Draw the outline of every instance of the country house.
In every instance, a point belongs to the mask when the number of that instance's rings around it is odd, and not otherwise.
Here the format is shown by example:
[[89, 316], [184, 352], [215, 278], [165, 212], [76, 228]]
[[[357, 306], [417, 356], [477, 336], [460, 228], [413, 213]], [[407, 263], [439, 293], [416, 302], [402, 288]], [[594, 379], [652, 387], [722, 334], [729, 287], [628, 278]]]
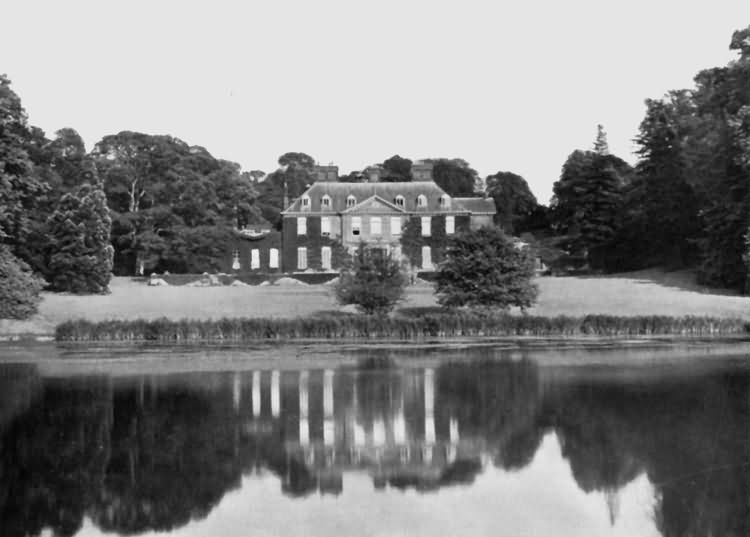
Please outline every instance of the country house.
[[[452, 198], [432, 180], [416, 180], [412, 182], [380, 182], [371, 175], [366, 183], [348, 183], [330, 179], [317, 181], [283, 211], [282, 242], [284, 271], [303, 271], [309, 269], [332, 270], [337, 268], [336, 245], [351, 253], [361, 242], [393, 255], [415, 269], [429, 271], [442, 259], [447, 237], [462, 229], [474, 229], [491, 224], [496, 210], [491, 198]], [[424, 176], [427, 165], [417, 164], [420, 179]]]
[[302, 195], [290, 202], [285, 199], [281, 234], [266, 225], [239, 231], [226, 272], [247, 273], [326, 271], [338, 270], [344, 254], [353, 252], [361, 242], [392, 255], [415, 271], [431, 271], [443, 257], [447, 238], [456, 232], [492, 224], [496, 209], [491, 198], [452, 198], [431, 179], [431, 164], [416, 163], [412, 170], [415, 180], [411, 182], [380, 182], [379, 169], [367, 169], [366, 183], [338, 182], [338, 168], [333, 165], [316, 167], [314, 173], [316, 180]]

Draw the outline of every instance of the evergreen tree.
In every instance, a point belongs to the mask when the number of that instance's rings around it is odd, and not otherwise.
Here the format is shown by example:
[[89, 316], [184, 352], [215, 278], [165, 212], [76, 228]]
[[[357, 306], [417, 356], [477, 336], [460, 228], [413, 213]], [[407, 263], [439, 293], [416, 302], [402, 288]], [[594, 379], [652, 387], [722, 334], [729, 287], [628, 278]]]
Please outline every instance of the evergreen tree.
[[568, 158], [563, 167], [560, 179], [553, 186], [554, 195], [551, 210], [551, 219], [553, 227], [557, 232], [566, 236], [572, 255], [584, 257], [592, 268], [605, 268], [605, 252], [611, 245], [617, 227], [617, 215], [621, 202], [621, 192], [622, 178], [613, 165], [609, 155], [603, 155], [590, 151], [575, 150]]
[[436, 291], [439, 303], [446, 306], [471, 306], [508, 308], [514, 305], [523, 309], [533, 306], [539, 290], [531, 281], [534, 275], [534, 262], [527, 251], [516, 247], [500, 228], [494, 226], [460, 233], [451, 237], [447, 245], [446, 259], [440, 264], [436, 284]]
[[693, 248], [691, 244], [697, 232], [697, 200], [691, 186], [687, 183], [683, 156], [671, 107], [663, 101], [647, 100], [647, 112], [636, 139], [640, 160], [636, 167], [636, 179], [629, 193], [626, 221], [626, 225], [632, 225], [643, 230], [644, 234], [639, 240], [643, 264], [660, 264], [679, 267], [690, 263], [693, 258]]
[[748, 258], [745, 239], [750, 222], [750, 168], [747, 163], [748, 145], [748, 108], [750, 101], [750, 47], [748, 39], [749, 28], [734, 33], [730, 48], [738, 52], [739, 57], [725, 67], [703, 70], [696, 78], [697, 89], [691, 94], [694, 106], [691, 118], [694, 128], [686, 137], [691, 143], [691, 168], [697, 170], [697, 187], [702, 194], [701, 211], [703, 230], [699, 242], [701, 258], [698, 274], [699, 282], [743, 290], [746, 286], [748, 268], [743, 260]]
[[380, 249], [367, 247], [363, 242], [358, 248], [351, 260], [340, 272], [339, 280], [335, 287], [335, 292], [338, 302], [343, 305], [354, 304], [358, 309], [367, 314], [384, 314], [392, 310], [397, 303], [403, 299], [404, 291], [407, 284], [407, 279], [398, 261]]
[[609, 155], [609, 148], [606, 133], [603, 126], [600, 123], [597, 127], [597, 136], [594, 145], [594, 151], [599, 155], [604, 156]]
[[51, 251], [49, 257], [50, 285], [53, 290], [77, 293], [107, 293], [113, 265], [113, 249], [110, 242], [111, 221], [104, 192], [95, 186], [84, 185], [76, 192], [65, 194], [56, 209], [47, 222], [49, 231]]

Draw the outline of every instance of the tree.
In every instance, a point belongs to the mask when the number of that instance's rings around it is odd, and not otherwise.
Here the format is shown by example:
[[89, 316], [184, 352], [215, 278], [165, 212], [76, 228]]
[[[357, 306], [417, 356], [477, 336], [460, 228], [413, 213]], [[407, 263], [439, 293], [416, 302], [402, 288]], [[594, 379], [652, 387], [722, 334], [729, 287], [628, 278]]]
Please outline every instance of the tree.
[[447, 306], [473, 306], [507, 308], [517, 306], [523, 309], [533, 306], [539, 290], [531, 281], [534, 275], [534, 262], [527, 251], [516, 247], [500, 228], [494, 226], [460, 233], [452, 237], [448, 243], [445, 260], [439, 267], [436, 283], [436, 291], [439, 296], [438, 303]]
[[397, 303], [402, 300], [407, 282], [407, 278], [398, 261], [381, 249], [369, 248], [362, 242], [348, 264], [341, 270], [338, 282], [335, 287], [335, 292], [338, 303], [343, 305], [354, 304], [361, 311], [367, 314], [377, 314], [382, 315], [392, 310]]
[[599, 253], [609, 245], [615, 233], [621, 197], [620, 189], [623, 181], [606, 156], [590, 151], [575, 150], [568, 158], [563, 166], [561, 177], [553, 186], [554, 195], [551, 206], [551, 223], [556, 231], [567, 236], [572, 255], [584, 257], [593, 267], [600, 268], [603, 262]]
[[[214, 226], [227, 230], [261, 220], [261, 207], [256, 202], [262, 183], [256, 186], [251, 176], [243, 175], [238, 164], [214, 158], [204, 147], [192, 146], [176, 138], [125, 131], [118, 134], [104, 137], [94, 148], [92, 154], [103, 182], [109, 206], [112, 210], [112, 240], [115, 251], [115, 270], [121, 274], [138, 273], [142, 270], [164, 270], [173, 263], [167, 259], [170, 244], [175, 241], [182, 228], [199, 228]], [[287, 165], [289, 173], [302, 165], [309, 165], [312, 159], [301, 154], [287, 154], [281, 158]]]
[[726, 66], [703, 70], [695, 77], [696, 89], [690, 94], [692, 107], [686, 114], [691, 129], [683, 138], [687, 153], [687, 167], [695, 189], [700, 195], [700, 211], [702, 230], [698, 242], [701, 258], [697, 279], [703, 283], [722, 286], [742, 290], [746, 285], [748, 270], [742, 258], [746, 255], [745, 237], [750, 219], [750, 168], [747, 164], [747, 111], [750, 101], [747, 88], [750, 84], [750, 48], [748, 41], [749, 27], [734, 33], [729, 48], [738, 52], [739, 57]]
[[32, 274], [28, 266], [24, 262], [13, 256], [5, 245], [0, 244], [0, 296], [0, 319], [25, 319], [36, 313], [41, 299], [39, 294], [44, 285], [44, 280]]
[[[636, 176], [626, 202], [626, 224], [646, 230], [646, 234], [639, 239], [642, 255], [646, 256], [646, 264], [665, 264], [671, 266], [683, 266], [690, 263], [692, 256], [692, 241], [697, 233], [698, 207], [693, 190], [686, 180], [685, 166], [672, 107], [665, 101], [646, 100], [647, 112], [635, 141], [639, 147], [637, 151], [640, 159], [636, 167]], [[643, 223], [637, 223], [638, 218], [644, 219]]]
[[524, 178], [514, 173], [501, 171], [486, 178], [486, 193], [493, 198], [497, 211], [495, 219], [507, 234], [519, 233], [526, 230], [526, 224], [537, 211], [538, 203]]
[[605, 131], [603, 125], [599, 124], [597, 127], [597, 134], [596, 139], [594, 145], [594, 151], [599, 155], [604, 156], [609, 155], [609, 149], [606, 132]]
[[477, 173], [467, 162], [462, 159], [429, 159], [424, 162], [433, 162], [433, 168], [432, 173], [435, 183], [451, 196], [464, 197], [476, 195], [476, 187], [479, 182]]
[[280, 229], [282, 220], [280, 212], [287, 208], [283, 206], [285, 197], [289, 202], [300, 196], [308, 186], [314, 182], [313, 172], [314, 159], [303, 153], [285, 153], [278, 160], [280, 168], [267, 176], [256, 185], [257, 191], [257, 208], [262, 218]]
[[394, 155], [382, 163], [385, 172], [381, 179], [382, 181], [391, 182], [408, 182], [413, 180], [411, 171], [412, 163], [410, 159], [401, 157], [398, 155]]
[[85, 184], [77, 192], [65, 194], [61, 200], [56, 211], [50, 217], [47, 224], [50, 248], [48, 270], [51, 290], [79, 293], [107, 293], [113, 265], [113, 248], [110, 241], [111, 222], [104, 192], [99, 188]]
[[19, 247], [25, 243], [31, 229], [32, 218], [36, 213], [35, 209], [37, 201], [46, 189], [33, 174], [33, 165], [25, 146], [33, 133], [27, 126], [26, 113], [17, 94], [10, 87], [10, 81], [5, 75], [0, 75], [0, 242], [9, 246], [13, 254], [17, 256]]
[[289, 167], [297, 169], [302, 169], [310, 171], [312, 170], [315, 164], [315, 159], [306, 153], [298, 152], [288, 152], [279, 157], [278, 162], [279, 166], [284, 168]]

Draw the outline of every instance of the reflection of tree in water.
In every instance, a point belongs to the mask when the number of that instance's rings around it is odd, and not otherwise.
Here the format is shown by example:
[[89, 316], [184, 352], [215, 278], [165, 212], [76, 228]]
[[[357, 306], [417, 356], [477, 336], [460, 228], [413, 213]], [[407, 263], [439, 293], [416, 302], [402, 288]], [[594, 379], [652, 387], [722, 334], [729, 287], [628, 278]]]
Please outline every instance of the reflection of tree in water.
[[56, 535], [69, 536], [77, 532], [102, 478], [107, 459], [109, 418], [108, 394], [105, 385], [62, 381], [47, 382], [43, 393], [31, 405], [26, 412], [12, 421], [3, 432], [0, 441], [0, 488], [0, 526], [5, 536], [37, 535], [46, 527], [50, 527]]
[[41, 389], [41, 380], [38, 375], [35, 366], [28, 364], [0, 364], [0, 431], [21, 413], [27, 411], [34, 399], [38, 396]]
[[[228, 491], [239, 486], [242, 474], [263, 468], [278, 476], [283, 493], [296, 498], [318, 491], [341, 492], [340, 473], [317, 474], [302, 461], [290, 456], [284, 446], [298, 422], [283, 415], [263, 430], [247, 430], [247, 416], [232, 403], [230, 374], [202, 375], [197, 383], [177, 379], [172, 385], [160, 385], [145, 379], [113, 385], [108, 379], [46, 380], [42, 388], [34, 376], [14, 383], [16, 395], [2, 395], [2, 401], [16, 401], [0, 422], [0, 526], [5, 536], [35, 535], [48, 526], [58, 535], [74, 535], [86, 515], [104, 530], [122, 533], [172, 529], [206, 516]], [[458, 420], [462, 446], [481, 446], [479, 451], [467, 450], [450, 463], [434, 464], [428, 478], [417, 470], [374, 475], [374, 485], [427, 490], [472, 482], [482, 469], [480, 450], [505, 470], [519, 470], [531, 462], [545, 432], [555, 431], [580, 489], [606, 493], [614, 516], [618, 491], [644, 470], [657, 490], [656, 520], [664, 535], [750, 535], [750, 449], [750, 382], [746, 374], [650, 381], [593, 380], [583, 375], [540, 380], [541, 372], [532, 362], [482, 360], [447, 363], [434, 369], [434, 420], [438, 440], [447, 438], [451, 420]], [[424, 369], [402, 369], [378, 358], [355, 374], [336, 374], [337, 406], [354, 403], [365, 420], [390, 419], [403, 403], [414, 431], [424, 426], [424, 377]], [[295, 408], [298, 385], [296, 377], [282, 384], [283, 410]], [[320, 384], [310, 391], [311, 408], [323, 405]], [[310, 373], [319, 383], [323, 372]]]
[[142, 397], [139, 387], [115, 393], [113, 420], [111, 431], [111, 450], [106, 472], [91, 512], [93, 520], [104, 530], [125, 533], [138, 533], [149, 529], [163, 531], [205, 517], [227, 491], [240, 485], [241, 464], [232, 449], [234, 434], [233, 423], [225, 418], [228, 409], [202, 392], [170, 390], [150, 390], [146, 387]]
[[541, 441], [543, 430], [536, 424], [540, 402], [538, 368], [533, 362], [523, 360], [516, 362], [507, 360], [497, 361], [488, 359], [468, 364], [459, 362], [446, 364], [438, 369], [438, 395], [442, 409], [456, 415], [462, 428], [462, 435], [469, 434], [485, 440], [498, 466], [508, 470], [520, 469], [531, 461]]
[[[659, 528], [665, 536], [719, 535], [726, 536], [750, 535], [748, 499], [750, 495], [748, 436], [748, 379], [744, 374], [700, 379], [626, 384], [614, 381], [582, 382], [559, 389], [545, 401], [545, 421], [555, 428], [578, 485], [585, 491], [605, 491], [610, 502], [616, 492], [644, 470], [655, 487], [658, 498], [655, 515]], [[616, 516], [616, 499], [609, 506]]]

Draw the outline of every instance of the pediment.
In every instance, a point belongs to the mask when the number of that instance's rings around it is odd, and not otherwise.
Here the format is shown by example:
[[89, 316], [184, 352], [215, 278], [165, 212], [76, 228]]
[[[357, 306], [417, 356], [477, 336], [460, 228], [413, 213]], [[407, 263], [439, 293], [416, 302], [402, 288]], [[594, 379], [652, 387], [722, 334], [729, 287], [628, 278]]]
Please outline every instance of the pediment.
[[395, 214], [403, 214], [405, 210], [393, 204], [376, 195], [373, 195], [353, 207], [346, 210], [345, 214]]

